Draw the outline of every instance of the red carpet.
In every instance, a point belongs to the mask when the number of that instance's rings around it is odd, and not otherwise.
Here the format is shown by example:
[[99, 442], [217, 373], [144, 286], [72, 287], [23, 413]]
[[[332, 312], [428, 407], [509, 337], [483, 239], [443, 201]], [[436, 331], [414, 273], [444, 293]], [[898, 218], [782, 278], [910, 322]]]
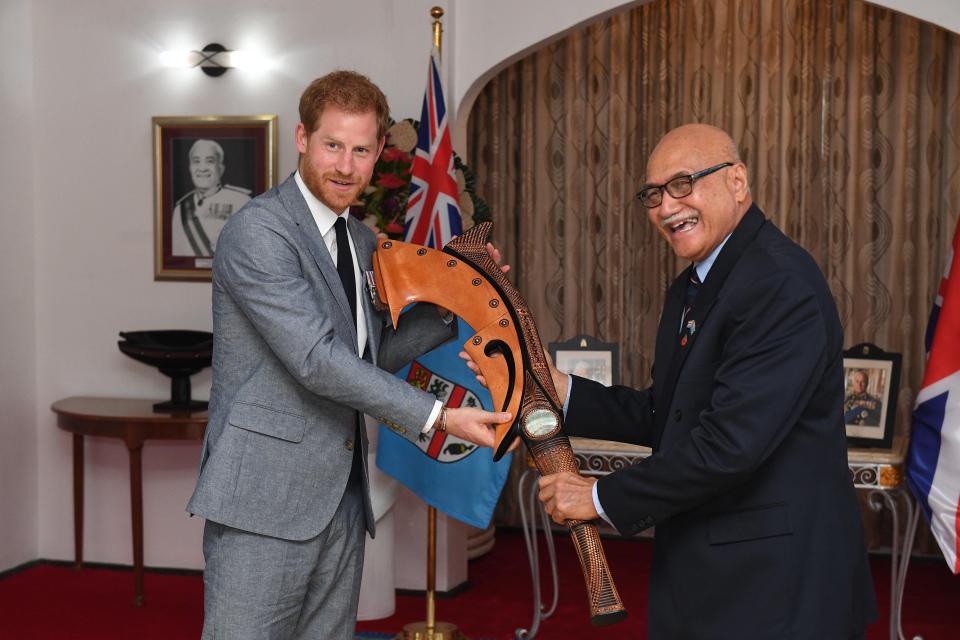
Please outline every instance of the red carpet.
[[78, 573], [68, 566], [37, 565], [0, 581], [0, 640], [158, 640], [198, 638], [202, 625], [202, 578], [197, 575], [177, 575], [148, 572], [145, 577], [147, 606], [137, 608], [132, 606], [133, 582], [132, 570], [85, 568]]
[[[87, 568], [78, 573], [65, 566], [40, 564], [0, 580], [0, 640], [172, 640], [198, 638], [202, 622], [202, 582], [199, 576], [149, 572], [146, 577], [147, 606], [140, 608], [131, 607], [132, 574], [125, 570]], [[455, 623], [472, 639], [511, 639], [516, 628], [529, 626], [532, 613], [529, 571], [522, 536], [516, 531], [499, 531], [494, 551], [470, 564], [471, 588], [456, 597], [437, 601], [438, 619]], [[573, 548], [566, 538], [557, 537], [560, 572], [560, 603], [554, 615], [543, 622], [538, 637], [544, 640], [645, 638], [645, 606], [650, 544], [644, 541], [606, 540], [605, 547], [629, 615], [625, 623], [597, 630], [589, 625], [584, 588]], [[951, 575], [942, 561], [913, 561], [904, 606], [906, 638], [921, 634], [925, 640], [950, 640], [960, 637], [960, 577]], [[399, 596], [396, 615], [384, 620], [359, 622], [358, 631], [396, 633], [404, 624], [424, 619], [424, 602], [422, 597]], [[889, 557], [874, 557], [872, 567], [881, 610], [881, 620], [869, 629], [869, 640], [888, 639]]]

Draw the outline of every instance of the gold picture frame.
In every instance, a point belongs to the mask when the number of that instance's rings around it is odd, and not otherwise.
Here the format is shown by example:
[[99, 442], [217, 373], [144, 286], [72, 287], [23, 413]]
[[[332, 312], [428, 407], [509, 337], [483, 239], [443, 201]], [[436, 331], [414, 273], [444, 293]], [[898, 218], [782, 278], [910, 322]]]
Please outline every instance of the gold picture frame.
[[250, 116], [158, 116], [152, 118], [154, 165], [154, 280], [210, 280], [216, 239], [225, 221], [251, 198], [275, 186], [277, 182], [277, 115], [254, 115]]

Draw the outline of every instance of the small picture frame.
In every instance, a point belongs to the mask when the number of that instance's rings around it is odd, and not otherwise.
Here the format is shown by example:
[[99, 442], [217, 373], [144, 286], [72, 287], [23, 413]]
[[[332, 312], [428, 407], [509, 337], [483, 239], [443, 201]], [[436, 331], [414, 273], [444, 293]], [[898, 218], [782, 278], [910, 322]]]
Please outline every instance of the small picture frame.
[[606, 386], [614, 385], [619, 383], [619, 347], [618, 343], [602, 342], [592, 336], [584, 335], [578, 335], [566, 341], [549, 343], [548, 350], [558, 370], [596, 381]]
[[154, 280], [209, 280], [217, 238], [227, 219], [253, 197], [277, 185], [277, 115], [255, 115], [249, 116], [152, 117], [154, 161], [154, 233], [155, 239]]
[[844, 351], [843, 366], [844, 392], [843, 413], [848, 445], [854, 447], [891, 448], [893, 439], [896, 416], [896, 403], [900, 380], [901, 354], [886, 352], [871, 343], [861, 343]]

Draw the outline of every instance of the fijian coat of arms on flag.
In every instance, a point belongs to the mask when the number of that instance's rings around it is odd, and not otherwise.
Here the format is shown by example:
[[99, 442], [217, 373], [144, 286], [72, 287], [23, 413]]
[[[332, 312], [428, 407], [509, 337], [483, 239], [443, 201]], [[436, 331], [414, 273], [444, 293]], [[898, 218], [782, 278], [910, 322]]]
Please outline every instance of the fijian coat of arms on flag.
[[[451, 408], [464, 407], [482, 408], [479, 398], [470, 390], [429, 370], [418, 362], [414, 362], [411, 366], [406, 379], [410, 384], [435, 395], [444, 405]], [[458, 438], [447, 432], [433, 432], [420, 435], [417, 444], [427, 456], [441, 463], [449, 463], [459, 461], [475, 451], [477, 446], [465, 440]]]

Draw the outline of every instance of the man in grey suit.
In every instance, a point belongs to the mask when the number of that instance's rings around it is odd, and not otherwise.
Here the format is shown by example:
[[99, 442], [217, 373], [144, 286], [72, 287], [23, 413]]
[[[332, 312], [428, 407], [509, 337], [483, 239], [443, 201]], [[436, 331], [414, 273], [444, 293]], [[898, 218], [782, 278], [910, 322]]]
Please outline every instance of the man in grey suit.
[[385, 138], [390, 113], [384, 95], [365, 76], [340, 70], [312, 82], [301, 97], [296, 142], [300, 157], [297, 171], [281, 185], [252, 200], [228, 220], [220, 235], [213, 268], [213, 376], [207, 433], [202, 448], [199, 480], [186, 510], [207, 519], [204, 532], [205, 639], [313, 638], [321, 640], [353, 638], [366, 530], [374, 534], [366, 465], [367, 442], [361, 414], [375, 416], [412, 441], [422, 432], [440, 428], [487, 447], [494, 443], [490, 425], [511, 419], [508, 414], [471, 409], [443, 409], [436, 399], [387, 373], [455, 335], [455, 326], [433, 305], [419, 305], [404, 315], [396, 333], [370, 304], [360, 274], [370, 269], [375, 236], [348, 213], [349, 206], [368, 184]]

